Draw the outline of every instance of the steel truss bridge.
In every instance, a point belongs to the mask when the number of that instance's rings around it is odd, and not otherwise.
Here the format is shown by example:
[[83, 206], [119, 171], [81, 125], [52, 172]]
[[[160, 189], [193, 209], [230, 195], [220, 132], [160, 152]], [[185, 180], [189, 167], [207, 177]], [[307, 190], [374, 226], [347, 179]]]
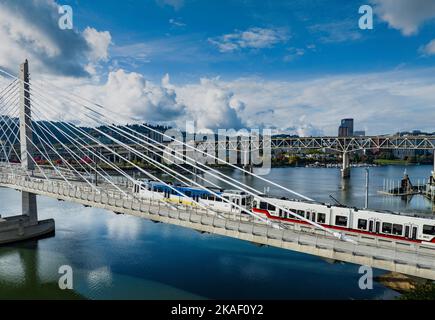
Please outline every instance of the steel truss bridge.
[[263, 143], [270, 144], [271, 149], [293, 150], [306, 149], [326, 149], [336, 151], [341, 153], [365, 150], [392, 150], [396, 149], [405, 150], [435, 150], [435, 136], [375, 136], [353, 137], [306, 137], [284, 138], [273, 138], [268, 141], [258, 143], [251, 148], [264, 149], [269, 147]]
[[434, 153], [434, 172], [435, 170], [435, 136], [431, 135], [411, 136], [389, 135], [381, 136], [331, 137], [299, 137], [273, 138], [237, 139], [232, 140], [205, 141], [197, 142], [198, 148], [204, 150], [224, 150], [242, 152], [246, 151], [265, 150], [299, 151], [306, 150], [330, 150], [342, 154], [343, 163], [342, 166], [342, 175], [344, 179], [350, 177], [350, 167], [349, 154], [353, 152], [368, 150], [427, 150]]
[[[22, 216], [0, 218], [0, 243], [23, 240], [39, 236], [54, 231], [54, 220], [38, 221], [37, 196], [43, 196], [138, 217], [189, 228], [205, 233], [210, 233], [239, 239], [257, 244], [297, 251], [325, 258], [358, 264], [435, 280], [435, 247], [428, 244], [381, 238], [375, 235], [362, 235], [346, 231], [335, 233], [303, 217], [297, 216], [311, 225], [276, 223], [247, 210], [217, 194], [214, 195], [231, 205], [231, 212], [224, 212], [208, 207], [193, 199], [190, 203], [170, 202], [164, 198], [146, 199], [133, 192], [133, 187], [139, 183], [132, 174], [118, 167], [104, 152], [128, 163], [139, 172], [175, 191], [174, 187], [140, 167], [122, 153], [118, 153], [115, 144], [137, 157], [154, 165], [177, 181], [193, 184], [209, 192], [213, 189], [205, 189], [204, 185], [220, 187], [192, 170], [193, 175], [205, 184], [200, 185], [182, 173], [156, 161], [151, 155], [159, 157], [161, 150], [155, 151], [155, 145], [166, 146], [130, 129], [124, 129], [112, 124], [127, 121], [98, 105], [53, 86], [39, 86], [29, 82], [28, 62], [21, 65], [19, 79], [0, 69], [12, 79], [10, 85], [0, 92], [0, 117], [19, 117], [19, 123], [11, 123], [7, 126], [19, 126], [19, 138], [14, 127], [0, 133], [2, 151], [14, 141], [20, 140], [20, 151], [11, 148], [20, 163], [10, 162], [10, 153], [4, 153], [4, 158], [0, 158], [0, 186], [20, 191], [22, 195]], [[366, 138], [364, 143], [360, 139], [332, 138], [311, 138], [311, 142], [305, 138], [283, 139], [276, 147], [336, 148], [340, 150], [348, 150], [375, 145], [382, 148], [396, 144], [399, 140], [383, 138]], [[82, 129], [69, 124], [52, 121], [54, 115], [63, 116], [69, 111], [64, 108], [65, 104], [75, 105], [69, 115], [74, 119], [85, 118], [94, 123], [93, 130], [112, 142], [104, 143], [94, 138]], [[261, 192], [213, 169], [194, 165], [196, 170], [201, 170], [213, 175], [222, 182], [231, 185], [241, 191], [261, 197]], [[251, 173], [252, 176], [307, 200], [312, 199]], [[60, 146], [81, 168], [71, 165], [58, 150]], [[418, 138], [411, 143], [419, 148], [430, 145]], [[132, 143], [124, 143], [114, 138], [115, 133], [129, 139]], [[37, 153], [44, 158], [45, 165], [41, 165], [33, 156]], [[52, 142], [59, 134], [70, 143]], [[109, 131], [100, 131], [96, 125], [105, 124]], [[147, 153], [136, 150], [139, 144]], [[36, 135], [40, 144], [36, 145], [33, 140]], [[271, 200], [263, 199], [273, 205], [280, 207]], [[63, 163], [55, 162], [59, 157]], [[101, 164], [110, 169], [102, 169]], [[90, 139], [95, 145], [89, 145]], [[409, 144], [403, 141], [402, 146]]]

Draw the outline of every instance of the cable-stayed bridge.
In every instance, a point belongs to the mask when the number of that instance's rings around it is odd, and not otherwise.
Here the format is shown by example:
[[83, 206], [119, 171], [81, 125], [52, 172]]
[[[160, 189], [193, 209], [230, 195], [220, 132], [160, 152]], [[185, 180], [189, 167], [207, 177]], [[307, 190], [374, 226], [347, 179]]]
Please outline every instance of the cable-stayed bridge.
[[[428, 243], [379, 237], [375, 234], [364, 234], [327, 228], [316, 220], [288, 208], [257, 190], [217, 170], [197, 162], [184, 153], [170, 152], [173, 157], [186, 161], [189, 166], [175, 163], [171, 166], [167, 166], [154, 158], [168, 151], [163, 143], [122, 124], [128, 121], [123, 115], [114, 113], [100, 105], [50, 84], [30, 80], [27, 62], [22, 65], [19, 78], [1, 69], [0, 73], [9, 78], [10, 84], [0, 92], [0, 106], [2, 122], [0, 137], [3, 156], [0, 165], [0, 186], [22, 191], [22, 215], [0, 219], [0, 243], [21, 240], [38, 236], [54, 230], [54, 220], [38, 221], [36, 195], [44, 196], [108, 210], [121, 214], [129, 214], [151, 220], [190, 228], [202, 232], [227, 236], [263, 245], [268, 245], [315, 255], [321, 257], [380, 268], [435, 280], [435, 246]], [[222, 184], [232, 186], [235, 194], [252, 196], [257, 201], [280, 210], [280, 214], [296, 218], [303, 223], [289, 223], [260, 214], [241, 201], [235, 200], [221, 192]], [[148, 197], [141, 196], [142, 184], [132, 173], [109, 159], [108, 153], [129, 165], [137, 173], [164, 186], [159, 195]], [[312, 199], [230, 163], [226, 163], [231, 167], [293, 195], [310, 204], [317, 204]], [[198, 195], [191, 194], [187, 202], [187, 191], [180, 191], [176, 183], [195, 186], [196, 190], [206, 191], [221, 207], [206, 205]], [[115, 144], [169, 176], [173, 183], [162, 180], [159, 175], [143, 168], [123, 153], [117, 153]], [[86, 122], [102, 137], [111, 143], [103, 142], [82, 128], [73, 124], [78, 120]], [[141, 123], [140, 125], [158, 134], [163, 134]], [[20, 141], [20, 151], [13, 147], [16, 141]], [[59, 111], [65, 120], [59, 122]], [[12, 155], [20, 161], [10, 161]], [[197, 148], [187, 144], [186, 148]]]

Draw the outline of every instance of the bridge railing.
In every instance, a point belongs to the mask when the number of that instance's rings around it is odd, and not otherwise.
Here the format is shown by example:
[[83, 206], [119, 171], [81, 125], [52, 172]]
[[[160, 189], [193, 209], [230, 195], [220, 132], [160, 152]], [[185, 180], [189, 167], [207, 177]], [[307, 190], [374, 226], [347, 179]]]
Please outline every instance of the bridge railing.
[[[251, 237], [262, 237], [271, 241], [281, 241], [285, 243], [293, 243], [303, 246], [308, 246], [317, 250], [329, 250], [363, 256], [370, 256], [375, 259], [410, 263], [409, 255], [413, 254], [412, 262], [426, 268], [435, 268], [435, 247], [421, 246], [376, 239], [370, 240], [361, 238], [361, 236], [350, 235], [358, 244], [350, 244], [330, 237], [321, 230], [293, 225], [289, 225], [282, 229], [277, 229], [258, 221], [254, 221], [250, 216], [233, 213], [217, 213], [210, 210], [178, 204], [170, 206], [160, 200], [140, 199], [131, 195], [126, 196], [118, 190], [102, 190], [102, 186], [97, 191], [89, 186], [77, 183], [72, 186], [62, 181], [50, 181], [26, 176], [19, 168], [5, 172], [5, 170], [0, 171], [0, 184], [21, 189], [39, 194], [53, 196], [57, 198], [69, 199], [87, 205], [104, 208], [110, 210], [129, 211], [139, 216], [146, 214], [156, 218], [166, 218], [182, 222], [202, 225], [222, 229]], [[373, 256], [374, 247], [377, 253]]]

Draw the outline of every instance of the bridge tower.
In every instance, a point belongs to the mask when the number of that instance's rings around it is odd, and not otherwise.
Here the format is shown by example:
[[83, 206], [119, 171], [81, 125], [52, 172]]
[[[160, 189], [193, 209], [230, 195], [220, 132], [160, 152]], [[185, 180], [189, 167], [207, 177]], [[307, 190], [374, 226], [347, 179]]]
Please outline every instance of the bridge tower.
[[[24, 172], [17, 176], [16, 173], [12, 174], [12, 178], [17, 180], [15, 182], [17, 189], [21, 188], [22, 214], [17, 216], [9, 216], [0, 219], [0, 244], [11, 243], [46, 236], [54, 233], [55, 229], [55, 221], [52, 219], [42, 220], [38, 221], [37, 201], [35, 193], [29, 192], [32, 188], [34, 169], [33, 157], [34, 151], [32, 144], [33, 135], [32, 131], [31, 108], [29, 77], [29, 65], [27, 59], [20, 67], [20, 72], [19, 76], [20, 84], [20, 111], [19, 118], [21, 165]], [[24, 185], [22, 180], [25, 176], [30, 185]]]
[[[31, 119], [31, 107], [29, 77], [29, 65], [27, 60], [22, 64], [20, 66], [20, 109], [19, 119], [20, 127], [20, 138], [21, 160], [21, 164], [23, 169], [29, 172], [34, 170], [34, 165], [31, 158], [33, 154], [33, 148], [31, 142], [33, 138]], [[22, 191], [22, 211], [23, 215], [28, 216], [30, 224], [34, 225], [38, 223], [37, 205], [35, 194]]]

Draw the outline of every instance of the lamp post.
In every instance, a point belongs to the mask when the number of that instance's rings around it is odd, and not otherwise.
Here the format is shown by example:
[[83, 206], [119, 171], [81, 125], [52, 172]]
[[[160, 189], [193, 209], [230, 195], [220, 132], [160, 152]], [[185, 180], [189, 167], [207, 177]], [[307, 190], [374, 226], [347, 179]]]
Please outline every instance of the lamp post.
[[369, 201], [369, 170], [368, 168], [364, 169], [366, 170], [366, 183], [365, 192], [366, 190], [365, 197], [365, 209], [369, 208], [368, 207]]

